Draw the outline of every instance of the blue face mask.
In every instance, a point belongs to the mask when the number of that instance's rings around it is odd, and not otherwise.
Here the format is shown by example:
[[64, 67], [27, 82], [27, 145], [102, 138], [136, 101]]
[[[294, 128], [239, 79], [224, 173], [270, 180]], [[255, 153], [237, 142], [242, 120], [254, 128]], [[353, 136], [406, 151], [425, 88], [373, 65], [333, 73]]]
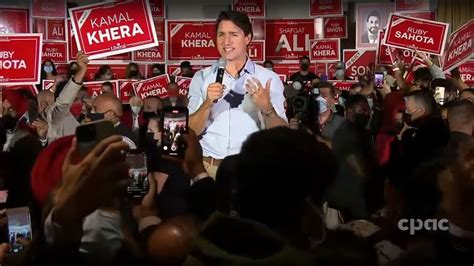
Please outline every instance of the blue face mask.
[[342, 69], [337, 69], [335, 73], [336, 77], [340, 77], [343, 78], [344, 76], [344, 70]]
[[46, 73], [52, 73], [53, 71], [53, 67], [51, 66], [44, 66], [44, 68], [43, 68]]

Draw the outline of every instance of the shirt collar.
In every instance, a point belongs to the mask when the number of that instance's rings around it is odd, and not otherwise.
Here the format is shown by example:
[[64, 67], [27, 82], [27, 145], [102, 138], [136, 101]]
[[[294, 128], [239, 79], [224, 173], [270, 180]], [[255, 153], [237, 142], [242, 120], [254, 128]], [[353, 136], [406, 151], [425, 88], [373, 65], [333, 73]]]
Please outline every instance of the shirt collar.
[[[240, 77], [244, 75], [246, 73], [253, 75], [255, 74], [255, 64], [247, 57], [246, 63], [241, 71], [240, 70], [239, 77]], [[214, 65], [214, 69], [213, 71], [214, 73], [217, 72], [218, 67], [218, 63], [217, 61]]]

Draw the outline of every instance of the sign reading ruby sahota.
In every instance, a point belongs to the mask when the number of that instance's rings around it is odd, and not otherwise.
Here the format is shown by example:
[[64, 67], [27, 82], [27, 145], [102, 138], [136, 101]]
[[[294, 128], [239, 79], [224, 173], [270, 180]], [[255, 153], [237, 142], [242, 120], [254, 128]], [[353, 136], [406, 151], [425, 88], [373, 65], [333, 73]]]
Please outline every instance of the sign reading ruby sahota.
[[346, 70], [345, 75], [349, 77], [356, 78], [359, 76], [365, 76], [372, 72], [375, 66], [376, 54], [376, 50], [349, 49], [345, 49], [343, 52], [344, 62], [345, 62]]
[[265, 17], [265, 0], [233, 0], [232, 9], [232, 10], [245, 13], [246, 14], [250, 17]]
[[338, 15], [342, 15], [343, 13], [343, 5], [342, 0], [310, 0], [310, 16], [317, 16]]
[[389, 18], [386, 35], [384, 41], [386, 45], [406, 49], [411, 49], [416, 48], [420, 51], [437, 55], [441, 55], [444, 51], [448, 33], [449, 24], [440, 22], [432, 21], [416, 18], [404, 16], [392, 13]]
[[133, 61], [138, 62], [159, 63], [164, 63], [166, 58], [165, 51], [166, 45], [164, 41], [159, 41], [159, 45], [154, 47], [136, 51], [133, 52]]
[[26, 33], [30, 33], [30, 26], [29, 13], [28, 9], [4, 8], [0, 6], [0, 34]]
[[347, 17], [343, 16], [341, 17], [327, 17], [323, 19], [324, 23], [323, 34], [324, 38], [346, 38], [348, 37], [347, 24]]
[[32, 2], [32, 7], [31, 5], [32, 12], [32, 16], [35, 17], [61, 18], [66, 18], [66, 0], [31, 0]]
[[449, 43], [448, 48], [444, 56], [443, 70], [449, 71], [456, 67], [460, 65], [464, 62], [474, 57], [474, 44], [473, 46], [474, 38], [474, 19], [473, 19], [451, 34]]
[[175, 78], [175, 82], [177, 83], [179, 90], [179, 95], [186, 96], [188, 95], [190, 83], [191, 83], [192, 78], [186, 77], [178, 76]]
[[379, 30], [379, 35], [378, 39], [382, 41], [378, 43], [377, 50], [376, 60], [376, 64], [385, 65], [394, 65], [397, 61], [402, 60], [406, 64], [410, 64], [413, 60], [415, 54], [414, 50], [402, 49], [386, 46], [383, 41], [384, 36], [384, 32]]
[[166, 12], [164, 0], [149, 0], [150, 7], [153, 18], [165, 18], [165, 10]]
[[265, 60], [265, 41], [252, 41], [247, 47], [247, 54], [250, 59], [254, 62], [264, 62]]
[[75, 38], [79, 49], [86, 53], [90, 60], [137, 50], [149, 48], [158, 45], [154, 24], [151, 14], [149, 4], [147, 0], [134, 0], [123, 2], [108, 2], [90, 5], [69, 9], [71, 20], [75, 33]]
[[341, 56], [340, 51], [340, 39], [326, 39], [324, 40], [310, 40], [310, 60], [325, 61], [340, 61]]
[[168, 45], [168, 60], [216, 60], [221, 57], [216, 46], [216, 24], [215, 20], [210, 21], [167, 21]]
[[42, 61], [47, 60], [47, 59], [51, 60], [55, 63], [67, 63], [67, 44], [64, 42], [44, 42], [42, 46]]
[[396, 12], [405, 11], [429, 11], [430, 7], [429, 0], [395, 0], [395, 8]]
[[41, 52], [42, 42], [42, 34], [8, 34], [6, 35], [0, 35], [0, 85], [18, 85], [22, 84], [29, 85], [38, 84], [40, 80]]
[[171, 82], [168, 74], [164, 74], [159, 76], [148, 79], [135, 82], [132, 84], [136, 95], [143, 101], [146, 98], [150, 96], [156, 96], [162, 98], [168, 97], [168, 93], [166, 89], [167, 85]]
[[314, 19], [282, 19], [280, 20], [267, 20], [266, 25], [266, 38], [265, 42], [266, 50], [266, 60], [298, 60], [300, 57], [309, 55], [309, 40], [314, 38], [315, 33], [314, 26]]

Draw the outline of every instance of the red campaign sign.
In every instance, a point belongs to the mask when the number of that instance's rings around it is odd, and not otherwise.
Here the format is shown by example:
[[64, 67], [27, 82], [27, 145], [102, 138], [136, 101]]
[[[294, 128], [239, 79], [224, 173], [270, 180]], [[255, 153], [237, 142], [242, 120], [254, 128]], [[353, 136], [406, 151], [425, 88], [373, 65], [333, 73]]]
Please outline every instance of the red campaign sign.
[[66, 0], [32, 0], [32, 7], [31, 5], [32, 12], [32, 16], [35, 17], [39, 17], [60, 18], [65, 18], [66, 16], [66, 10], [67, 6], [66, 4]]
[[51, 60], [55, 63], [67, 63], [67, 44], [64, 42], [44, 42], [42, 48], [42, 61], [49, 59]]
[[190, 83], [191, 83], [192, 78], [177, 76], [175, 80], [176, 84], [177, 83], [179, 90], [179, 95], [186, 96], [188, 95]]
[[136, 95], [143, 101], [146, 98], [150, 96], [157, 96], [161, 98], [165, 98], [169, 96], [166, 87], [170, 83], [170, 79], [168, 74], [164, 74], [159, 76], [144, 80], [136, 82], [132, 84]]
[[75, 37], [78, 47], [88, 55], [89, 59], [95, 59], [152, 47], [158, 45], [155, 29], [149, 6], [148, 1], [144, 0], [134, 0], [123, 2], [108, 2], [90, 5], [69, 9], [72, 24], [76, 33]]
[[414, 72], [419, 69], [427, 66], [422, 59], [415, 57], [412, 62], [411, 66], [408, 71], [405, 72], [403, 77], [408, 84], [412, 84], [414, 80]]
[[130, 52], [126, 52], [128, 53], [125, 53], [109, 56], [104, 57], [99, 60], [116, 60], [127, 61], [131, 61], [132, 59], [132, 53]]
[[376, 64], [383, 65], [394, 65], [398, 61], [402, 60], [406, 64], [410, 64], [413, 60], [415, 54], [414, 50], [402, 49], [386, 46], [383, 41], [384, 35], [384, 31], [379, 31], [379, 40], [383, 40], [378, 43], [377, 50], [376, 60]]
[[266, 60], [297, 60], [303, 56], [308, 56], [309, 52], [309, 40], [314, 38], [315, 33], [314, 26], [314, 19], [283, 19], [281, 20], [267, 20], [266, 29]]
[[323, 34], [324, 38], [346, 38], [348, 37], [347, 22], [347, 18], [348, 17], [345, 16], [341, 17], [330, 17], [324, 18], [324, 25]]
[[328, 79], [330, 79], [335, 78], [336, 66], [337, 62], [330, 62], [332, 63], [327, 63], [327, 75]]
[[68, 73], [69, 64], [55, 64], [56, 66], [56, 68], [58, 75], [65, 75], [65, 77]]
[[133, 52], [133, 61], [138, 62], [159, 63], [164, 63], [166, 57], [165, 53], [165, 49], [166, 45], [164, 41], [159, 41], [159, 45], [155, 47], [150, 48], [136, 51]]
[[265, 19], [253, 18], [251, 20], [253, 32], [253, 36], [252, 40], [265, 40], [266, 25], [266, 21]]
[[343, 5], [342, 0], [311, 0], [310, 3], [310, 16], [318, 16], [337, 15], [342, 15], [343, 13]]
[[[126, 76], [126, 72], [127, 64], [109, 64], [112, 70], [113, 75], [113, 79], [124, 79]], [[92, 81], [93, 80], [95, 75], [98, 71], [102, 64], [89, 64], [86, 73], [86, 80]], [[139, 71], [143, 77], [146, 71], [146, 66], [140, 64], [139, 67]]]
[[[166, 67], [166, 73], [170, 75], [171, 76], [179, 76], [181, 73], [180, 65], [178, 64], [167, 64]], [[208, 64], [206, 65], [192, 65], [192, 70], [194, 73], [205, 68], [211, 66]]]
[[341, 56], [340, 51], [340, 39], [327, 39], [325, 40], [310, 40], [310, 60], [325, 61], [340, 61]]
[[42, 90], [49, 90], [53, 92], [54, 92], [55, 88], [55, 81], [53, 80], [43, 80], [42, 83]]
[[280, 74], [278, 75], [283, 75], [289, 79], [289, 77], [300, 70], [299, 65], [298, 63], [290, 64], [280, 64], [276, 63], [273, 68], [275, 73]]
[[286, 83], [287, 80], [287, 76], [286, 75], [278, 74], [277, 74], [282, 82], [285, 83]]
[[0, 35], [1, 50], [0, 53], [0, 85], [18, 85], [22, 84], [29, 85], [38, 84], [40, 80], [41, 52], [42, 42], [42, 34], [7, 34], [5, 35]]
[[45, 36], [47, 35], [47, 30], [46, 28], [47, 20], [42, 18], [35, 18], [33, 22], [33, 32], [36, 33], [42, 33], [44, 37]]
[[[84, 81], [83, 86], [86, 87], [88, 96], [89, 96], [94, 99], [95, 98], [99, 95], [102, 94], [102, 84], [106, 81], [93, 81], [91, 82], [85, 82]], [[108, 82], [111, 82], [113, 86], [113, 91], [115, 96], [117, 97], [119, 96], [118, 89], [118, 80], [111, 80]]]
[[417, 11], [425, 10], [428, 11], [430, 10], [430, 5], [428, 0], [395, 0], [395, 8], [396, 12], [412, 10]]
[[252, 41], [247, 47], [247, 54], [252, 61], [257, 62], [261, 62], [265, 61], [265, 41]]
[[68, 60], [71, 61], [77, 60], [77, 54], [79, 50], [77, 46], [77, 44], [75, 40], [75, 32], [73, 28], [72, 29], [72, 24], [70, 20], [71, 19], [68, 19], [66, 25], [67, 31], [68, 56]]
[[119, 93], [120, 95], [119, 100], [120, 98], [123, 104], [128, 104], [131, 97], [132, 97], [133, 91], [133, 86], [132, 84], [137, 81], [136, 80], [120, 79], [118, 80], [119, 84]]
[[158, 40], [163, 41], [165, 41], [165, 21], [162, 19], [154, 19], [154, 21], [155, 29]]
[[0, 6], [0, 34], [26, 33], [30, 33], [30, 26], [29, 13], [28, 9], [4, 8]]
[[474, 88], [474, 61], [468, 61], [461, 65], [460, 65], [458, 69], [460, 73], [461, 79], [472, 88], [473, 86]]
[[346, 81], [332, 80], [328, 80], [328, 82], [332, 83], [336, 88], [342, 91], [343, 90], [350, 90], [350, 89], [352, 85], [357, 83], [357, 81]]
[[449, 71], [466, 61], [473, 57], [474, 51], [474, 47], [473, 43], [474, 39], [474, 18], [453, 33], [451, 34], [449, 42], [448, 48], [444, 56], [443, 70]]
[[365, 76], [372, 72], [374, 68], [376, 59], [376, 50], [349, 49], [344, 49], [343, 54], [346, 70], [345, 75], [356, 79], [359, 76]]
[[314, 73], [319, 77], [326, 75], [327, 77], [327, 63], [325, 62], [315, 62], [314, 67]]
[[232, 10], [245, 13], [246, 14], [250, 17], [265, 17], [265, 0], [233, 0], [232, 9]]
[[153, 18], [165, 18], [165, 14], [166, 10], [164, 0], [149, 0], [149, 3], [151, 11]]
[[427, 11], [425, 12], [418, 12], [400, 13], [405, 16], [417, 18], [429, 20], [435, 21], [436, 19], [436, 13], [434, 12]]
[[168, 60], [216, 60], [220, 58], [220, 55], [216, 47], [216, 22], [214, 21], [167, 21], [168, 51]]
[[409, 49], [418, 48], [419, 51], [440, 55], [444, 52], [445, 45], [447, 38], [449, 24], [440, 22], [432, 21], [404, 16], [392, 13], [390, 16], [386, 34], [384, 41], [386, 45], [404, 49]]
[[51, 40], [66, 41], [65, 28], [65, 20], [63, 19], [48, 19], [47, 22], [47, 32], [46, 39]]

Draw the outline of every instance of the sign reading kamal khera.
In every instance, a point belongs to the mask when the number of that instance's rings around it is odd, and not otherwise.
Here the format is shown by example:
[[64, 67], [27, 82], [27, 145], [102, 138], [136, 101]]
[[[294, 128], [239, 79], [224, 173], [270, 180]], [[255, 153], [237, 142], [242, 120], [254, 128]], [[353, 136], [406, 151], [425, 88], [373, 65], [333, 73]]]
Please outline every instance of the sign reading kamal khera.
[[310, 16], [317, 16], [336, 15], [342, 15], [343, 13], [343, 9], [342, 0], [311, 0], [310, 3]]
[[267, 20], [266, 27], [266, 40], [265, 44], [266, 48], [266, 60], [297, 60], [303, 56], [307, 56], [309, 52], [309, 40], [314, 38], [314, 19], [283, 19], [281, 20]]
[[340, 39], [326, 39], [324, 40], [310, 40], [310, 48], [311, 46], [310, 55], [310, 59], [318, 61], [340, 61]]
[[389, 46], [406, 49], [411, 49], [416, 48], [420, 51], [438, 55], [441, 55], [444, 51], [446, 41], [448, 32], [449, 24], [440, 22], [432, 21], [416, 18], [404, 16], [392, 13], [389, 18], [389, 22], [387, 26], [387, 30], [384, 43]]
[[353, 78], [357, 78], [359, 76], [365, 76], [370, 73], [373, 69], [375, 65], [376, 55], [376, 50], [348, 49], [343, 50], [344, 63], [345, 61], [346, 70], [345, 75]]
[[190, 83], [191, 83], [192, 78], [187, 77], [177, 76], [175, 79], [179, 89], [179, 95], [186, 96], [188, 95]]
[[444, 56], [444, 61], [443, 68], [445, 71], [449, 71], [463, 63], [471, 58], [474, 58], [474, 44], [473, 46], [474, 38], [474, 18], [464, 25], [452, 34], [451, 34], [449, 43], [448, 48]]
[[67, 63], [67, 44], [64, 42], [44, 42], [42, 48], [42, 59], [43, 61], [48, 59], [51, 60], [55, 63]]
[[41, 49], [42, 45], [42, 34], [8, 34], [6, 35], [0, 35], [0, 85], [12, 85], [23, 84], [27, 85], [32, 84], [38, 84], [40, 81]]
[[459, 70], [461, 78], [465, 83], [469, 85], [470, 88], [474, 87], [474, 61], [468, 61], [459, 66], [458, 70]]
[[31, 0], [32, 2], [32, 15], [33, 17], [64, 18], [66, 17], [66, 0]]
[[69, 9], [72, 25], [76, 33], [75, 37], [78, 47], [88, 55], [90, 59], [94, 59], [157, 46], [158, 42], [150, 9], [149, 4], [147, 0], [135, 0], [123, 2], [108, 2], [90, 5]]
[[252, 61], [255, 62], [261, 62], [265, 61], [265, 41], [251, 41], [247, 47], [247, 54]]
[[215, 19], [211, 21], [167, 21], [168, 43], [168, 60], [217, 60], [220, 56], [216, 46], [216, 24]]
[[168, 74], [164, 74], [159, 76], [144, 80], [138, 81], [133, 83], [133, 87], [137, 96], [142, 100], [150, 96], [156, 96], [162, 98], [167, 98], [168, 94], [166, 87], [170, 83], [170, 79]]
[[347, 26], [347, 19], [346, 15], [341, 17], [330, 17], [324, 18], [324, 38], [346, 38], [348, 37]]
[[164, 41], [159, 41], [159, 45], [151, 48], [140, 50], [133, 52], [133, 61], [138, 62], [147, 62], [160, 63], [164, 63], [166, 58], [165, 51], [166, 46]]
[[250, 17], [265, 17], [265, 0], [233, 0], [233, 4], [232, 6], [234, 11], [237, 11], [242, 12], [246, 14]]

